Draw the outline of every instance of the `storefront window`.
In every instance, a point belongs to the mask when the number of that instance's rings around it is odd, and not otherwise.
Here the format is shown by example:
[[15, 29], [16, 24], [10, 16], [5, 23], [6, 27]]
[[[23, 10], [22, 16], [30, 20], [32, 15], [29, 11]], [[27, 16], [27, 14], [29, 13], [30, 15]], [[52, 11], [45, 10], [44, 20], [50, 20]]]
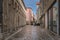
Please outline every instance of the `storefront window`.
[[53, 32], [56, 33], [57, 33], [58, 29], [58, 2], [57, 2], [49, 9], [48, 14], [48, 29]]
[[53, 6], [53, 31], [57, 33], [57, 29], [58, 23], [58, 2], [56, 2]]

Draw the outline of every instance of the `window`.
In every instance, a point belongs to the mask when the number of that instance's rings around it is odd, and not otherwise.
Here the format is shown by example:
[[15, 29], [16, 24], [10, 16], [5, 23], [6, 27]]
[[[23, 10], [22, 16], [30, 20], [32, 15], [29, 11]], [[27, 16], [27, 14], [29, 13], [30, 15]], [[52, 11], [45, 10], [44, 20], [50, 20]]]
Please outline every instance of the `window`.
[[57, 33], [58, 21], [58, 2], [56, 2], [53, 6], [53, 31]]
[[57, 30], [59, 22], [58, 21], [58, 2], [57, 2], [49, 9], [48, 13], [49, 11], [48, 18], [48, 28], [49, 30], [55, 32], [53, 33], [57, 33], [58, 28]]

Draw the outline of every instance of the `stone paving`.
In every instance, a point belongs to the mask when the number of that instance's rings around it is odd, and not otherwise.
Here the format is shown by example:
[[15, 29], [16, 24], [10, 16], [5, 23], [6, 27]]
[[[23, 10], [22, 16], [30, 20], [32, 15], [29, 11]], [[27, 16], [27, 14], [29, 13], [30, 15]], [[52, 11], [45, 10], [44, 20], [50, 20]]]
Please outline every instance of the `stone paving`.
[[54, 40], [46, 31], [45, 29], [41, 28], [39, 27], [41, 26], [34, 26], [29, 25], [25, 26], [22, 30], [23, 31], [21, 31], [12, 38], [11, 40]]

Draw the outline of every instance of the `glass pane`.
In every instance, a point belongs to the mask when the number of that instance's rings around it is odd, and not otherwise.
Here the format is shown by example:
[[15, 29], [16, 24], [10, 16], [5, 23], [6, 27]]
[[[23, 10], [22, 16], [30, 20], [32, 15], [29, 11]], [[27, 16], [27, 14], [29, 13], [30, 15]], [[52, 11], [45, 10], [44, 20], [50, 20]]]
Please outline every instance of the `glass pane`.
[[58, 2], [56, 2], [53, 7], [53, 31], [57, 33], [57, 29], [58, 17]]

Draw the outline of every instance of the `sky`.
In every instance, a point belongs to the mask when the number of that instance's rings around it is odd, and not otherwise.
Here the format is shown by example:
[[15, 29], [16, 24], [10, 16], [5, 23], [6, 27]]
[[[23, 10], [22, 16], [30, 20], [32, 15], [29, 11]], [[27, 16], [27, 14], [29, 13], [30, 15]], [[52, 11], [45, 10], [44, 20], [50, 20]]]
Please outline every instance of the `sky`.
[[41, 0], [24, 0], [25, 6], [27, 7], [31, 7], [33, 11], [34, 15], [36, 15], [37, 5], [36, 7], [36, 2], [39, 2]]

